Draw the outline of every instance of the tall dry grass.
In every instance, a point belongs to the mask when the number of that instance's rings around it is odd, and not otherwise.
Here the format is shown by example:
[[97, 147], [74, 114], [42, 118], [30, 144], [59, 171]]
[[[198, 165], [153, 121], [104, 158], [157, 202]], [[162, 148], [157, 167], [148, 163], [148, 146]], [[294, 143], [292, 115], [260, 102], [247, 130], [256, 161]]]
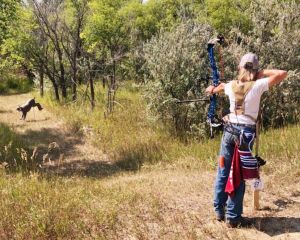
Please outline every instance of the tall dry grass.
[[[181, 149], [171, 151], [168, 156], [178, 156], [163, 165], [159, 162], [153, 165], [145, 164], [138, 173], [121, 173], [102, 179], [83, 177], [46, 177], [37, 173], [27, 175], [17, 174], [8, 174], [0, 170], [0, 239], [124, 239], [129, 237], [141, 239], [209, 239], [213, 237], [219, 239], [247, 239], [243, 233], [236, 231], [232, 232], [222, 225], [215, 224], [208, 216], [212, 214], [211, 195], [214, 175], [202, 168], [212, 168], [216, 166], [214, 145], [218, 146], [219, 138], [202, 144], [197, 143], [185, 146], [181, 145]], [[297, 188], [295, 181], [300, 176], [299, 159], [299, 126], [291, 126], [286, 128], [273, 130], [262, 134], [261, 139], [261, 155], [267, 159], [267, 165], [263, 167], [264, 174], [270, 177], [266, 192], [278, 192], [278, 185], [282, 189]], [[205, 165], [201, 164], [202, 158], [194, 157], [205, 152], [212, 159], [211, 164]], [[246, 229], [254, 234], [256, 230]]]
[[[218, 154], [221, 135], [217, 135], [214, 141], [208, 140], [200, 140], [202, 141], [191, 140], [187, 142], [181, 140], [171, 135], [166, 126], [152, 117], [148, 110], [140, 90], [134, 83], [128, 82], [118, 89], [116, 97], [118, 103], [115, 107], [115, 111], [110, 115], [106, 115], [106, 89], [103, 89], [102, 85], [96, 85], [96, 108], [92, 112], [88, 101], [83, 101], [81, 97], [75, 104], [70, 104], [60, 105], [48, 99], [41, 100], [50, 107], [56, 114], [64, 119], [68, 128], [76, 134], [77, 131], [84, 131], [84, 129], [90, 129], [89, 134], [91, 141], [99, 148], [109, 155], [111, 160], [118, 163], [119, 166], [125, 169], [134, 170], [140, 169], [144, 165], [151, 165], [159, 163], [159, 165], [173, 165], [185, 168], [211, 169], [215, 167], [216, 163], [215, 159]], [[295, 139], [299, 139], [299, 127], [296, 125], [286, 129], [276, 130], [271, 130], [262, 135], [260, 143], [260, 152], [263, 157], [267, 159], [269, 163], [266, 168], [266, 171], [273, 171], [276, 166], [280, 163], [278, 156], [289, 159], [293, 162], [292, 167], [299, 162], [293, 151], [300, 149]]]
[[[38, 173], [20, 174], [12, 174], [0, 169], [0, 239], [123, 239], [127, 238], [148, 239], [207, 239], [211, 238], [224, 239], [246, 239], [237, 232], [229, 232], [223, 226], [216, 225], [208, 219], [212, 212], [210, 191], [213, 184], [213, 175], [210, 170], [214, 169], [217, 164], [216, 157], [218, 153], [221, 135], [214, 140], [183, 142], [170, 136], [163, 126], [151, 119], [147, 112], [141, 96], [135, 88], [120, 89], [117, 99], [123, 107], [118, 107], [112, 116], [104, 118], [104, 91], [98, 85], [97, 106], [94, 112], [90, 110], [87, 103], [78, 102], [73, 105], [61, 105], [43, 100], [51, 110], [64, 119], [69, 127], [75, 134], [87, 127], [93, 129], [88, 135], [97, 147], [103, 148], [120, 168], [135, 171], [120, 172], [105, 178], [47, 176]], [[261, 135], [260, 153], [267, 160], [267, 164], [262, 171], [280, 184], [281, 188], [295, 187], [295, 179], [300, 177], [299, 158], [299, 126], [295, 125], [280, 129], [270, 130]], [[18, 142], [18, 136], [13, 134], [12, 130], [1, 125], [5, 132], [6, 140], [1, 143]], [[269, 188], [277, 191], [277, 185], [268, 184]], [[19, 144], [11, 144], [15, 148], [19, 148]]]
[[36, 169], [37, 165], [33, 159], [31, 159], [31, 155], [32, 151], [29, 150], [29, 147], [25, 140], [18, 136], [10, 127], [3, 123], [0, 123], [0, 167], [5, 169], [10, 172], [27, 172], [32, 171]]

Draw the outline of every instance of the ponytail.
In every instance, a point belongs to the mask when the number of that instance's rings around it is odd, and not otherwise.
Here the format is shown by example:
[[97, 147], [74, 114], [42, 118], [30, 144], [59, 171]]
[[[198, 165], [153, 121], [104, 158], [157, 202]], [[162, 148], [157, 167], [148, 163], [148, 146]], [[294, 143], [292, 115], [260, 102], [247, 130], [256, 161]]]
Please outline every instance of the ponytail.
[[257, 76], [258, 72], [256, 69], [253, 69], [253, 64], [251, 63], [245, 63], [247, 64], [243, 67], [239, 69], [239, 73], [237, 79], [242, 82], [255, 81], [257, 80]]

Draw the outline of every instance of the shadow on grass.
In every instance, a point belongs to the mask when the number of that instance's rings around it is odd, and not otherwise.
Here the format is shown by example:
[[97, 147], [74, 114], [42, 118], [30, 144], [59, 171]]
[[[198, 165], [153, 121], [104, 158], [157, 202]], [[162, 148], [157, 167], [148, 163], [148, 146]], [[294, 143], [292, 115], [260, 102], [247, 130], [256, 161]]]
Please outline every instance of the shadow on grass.
[[26, 120], [26, 122], [43, 122], [49, 120], [49, 117], [45, 117], [47, 118], [41, 119], [35, 120], [37, 119]]
[[142, 142], [120, 148], [116, 157], [115, 158], [116, 165], [122, 169], [127, 170], [135, 171], [140, 169], [145, 162], [152, 164], [156, 163], [162, 159], [164, 150], [163, 146], [159, 143], [154, 141], [149, 141], [145, 142]]
[[56, 129], [50, 128], [43, 128], [39, 130], [28, 130], [21, 134], [19, 134], [19, 137], [24, 140], [29, 147], [31, 149], [32, 149], [37, 146], [41, 148], [46, 149], [50, 143], [55, 142], [59, 145], [60, 148], [62, 153], [66, 156], [67, 156], [71, 155], [75, 148], [77, 144], [82, 144], [84, 138], [80, 135], [76, 135], [68, 133], [65, 133]]
[[[120, 172], [129, 171], [138, 171], [145, 162], [152, 164], [162, 159], [163, 152], [163, 147], [155, 141], [150, 141], [130, 144], [126, 143], [120, 147], [118, 151], [114, 153], [109, 161], [103, 156], [96, 156], [95, 159], [86, 158], [79, 156], [76, 160], [76, 154], [73, 152], [76, 151], [76, 145], [80, 145], [84, 143], [84, 136], [81, 134], [75, 134], [67, 133], [58, 129], [52, 128], [44, 128], [37, 130], [28, 130], [23, 133], [14, 133], [7, 125], [3, 124], [3, 129], [8, 133], [12, 135], [14, 140], [22, 143], [21, 146], [27, 151], [28, 165], [26, 167], [26, 161], [19, 160], [20, 168], [16, 167], [12, 164], [13, 160], [11, 162], [7, 161], [12, 168], [10, 172], [23, 171], [36, 171], [42, 174], [45, 178], [55, 176], [66, 177], [77, 176], [97, 178], [104, 178]], [[47, 153], [49, 144], [56, 141], [60, 148], [60, 153], [64, 155], [63, 159], [57, 158], [50, 162], [43, 163], [43, 155]], [[35, 147], [38, 147], [41, 154], [32, 162], [31, 156]], [[2, 143], [3, 145], [7, 144], [12, 140], [8, 139]], [[10, 155], [11, 160], [15, 157], [16, 153]], [[69, 156], [71, 156], [73, 160], [67, 161]]]
[[273, 236], [280, 235], [286, 233], [296, 233], [294, 232], [300, 233], [300, 218], [292, 217], [258, 217], [253, 219], [255, 222], [254, 226], [257, 230], [265, 233], [269, 235], [269, 236]]
[[13, 112], [12, 110], [6, 110], [0, 109], [0, 114], [14, 113]]
[[55, 164], [52, 166], [47, 166], [43, 167], [40, 171], [45, 178], [56, 177], [56, 176], [63, 177], [84, 177], [99, 178], [103, 178], [108, 177], [124, 170], [116, 165], [117, 164], [112, 164], [108, 162], [102, 161], [96, 161], [83, 159], [81, 160], [77, 160], [69, 162], [64, 162], [59, 164]]
[[129, 172], [127, 171], [135, 172], [139, 170], [146, 163], [153, 164], [158, 161], [162, 159], [162, 150], [157, 143], [151, 141], [147, 143], [141, 143], [135, 144], [130, 147], [123, 148], [117, 153], [112, 162], [108, 161], [104, 159], [99, 159], [89, 160], [87, 159], [75, 160], [68, 162], [55, 163], [53, 166], [46, 166], [42, 171], [44, 176], [49, 177], [53, 176], [68, 177], [76, 176], [98, 178], [102, 178], [106, 177], [122, 172]]

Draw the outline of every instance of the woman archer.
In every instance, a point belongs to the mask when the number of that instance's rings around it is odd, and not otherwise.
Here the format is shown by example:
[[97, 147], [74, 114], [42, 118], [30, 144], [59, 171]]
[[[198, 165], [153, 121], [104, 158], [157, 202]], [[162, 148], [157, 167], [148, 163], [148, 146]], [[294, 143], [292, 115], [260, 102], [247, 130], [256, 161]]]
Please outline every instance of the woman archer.
[[[258, 56], [252, 53], [248, 53], [241, 58], [239, 66], [239, 72], [236, 80], [231, 81], [228, 83], [222, 83], [216, 87], [210, 86], [206, 89], [206, 93], [213, 94], [223, 92], [229, 97], [230, 103], [230, 112], [226, 117], [226, 122], [220, 148], [218, 169], [215, 183], [214, 200], [214, 205], [217, 221], [226, 221], [228, 227], [238, 227], [247, 224], [244, 218], [242, 218], [243, 206], [243, 201], [245, 190], [245, 181], [242, 179], [238, 187], [234, 190], [234, 194], [229, 194], [225, 190], [229, 176], [234, 152], [236, 144], [240, 144], [244, 137], [243, 133], [248, 132], [250, 136], [255, 136], [256, 126], [256, 122], [259, 110], [261, 95], [271, 87], [279, 83], [287, 77], [287, 72], [283, 70], [272, 69], [272, 70], [259, 70]], [[246, 140], [250, 149], [254, 143]]]

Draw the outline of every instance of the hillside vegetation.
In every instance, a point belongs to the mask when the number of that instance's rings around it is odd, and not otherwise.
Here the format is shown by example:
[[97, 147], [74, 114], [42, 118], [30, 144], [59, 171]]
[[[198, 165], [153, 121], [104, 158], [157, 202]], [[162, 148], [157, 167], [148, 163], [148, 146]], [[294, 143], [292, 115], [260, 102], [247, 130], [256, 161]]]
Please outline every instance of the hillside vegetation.
[[[239, 240], [258, 239], [300, 239], [300, 157], [299, 105], [300, 101], [300, 47], [300, 0], [150, 0], [146, 1], [134, 0], [0, 0], [0, 239], [21, 239], [184, 239], [235, 239]], [[208, 42], [220, 34], [225, 38], [223, 43], [214, 45], [215, 58], [221, 82], [227, 82], [237, 78], [239, 59], [247, 52], [257, 53], [261, 69], [281, 69], [287, 72], [287, 78], [262, 96], [262, 131], [260, 139], [259, 153], [268, 163], [260, 169], [265, 188], [260, 194], [260, 210], [252, 210], [252, 191], [249, 182], [244, 202], [244, 215], [254, 220], [250, 228], [230, 229], [223, 222], [216, 222], [212, 204], [214, 179], [222, 131], [221, 127], [213, 130], [215, 138], [211, 139], [208, 118], [209, 99], [204, 93], [212, 78], [207, 48]], [[32, 98], [43, 106], [43, 110], [32, 109], [24, 122], [16, 109]], [[228, 98], [218, 94], [216, 112], [211, 119], [220, 118], [228, 108]], [[181, 100], [201, 100], [201, 101], [179, 104]]]

